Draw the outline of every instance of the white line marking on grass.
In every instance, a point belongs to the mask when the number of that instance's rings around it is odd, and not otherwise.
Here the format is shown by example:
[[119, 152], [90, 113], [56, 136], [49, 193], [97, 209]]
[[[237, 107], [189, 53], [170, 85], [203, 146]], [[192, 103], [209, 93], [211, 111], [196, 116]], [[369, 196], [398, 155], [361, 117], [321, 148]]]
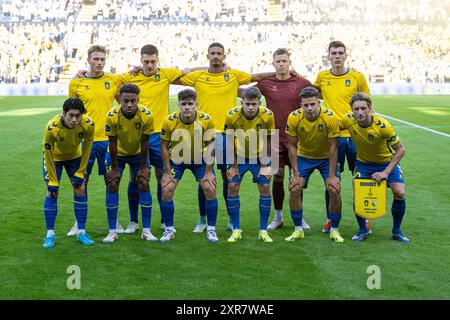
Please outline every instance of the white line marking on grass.
[[412, 123], [402, 120], [392, 117], [382, 114], [378, 113], [377, 114], [388, 119], [398, 121], [398, 122], [406, 124], [410, 126], [425, 130], [436, 134], [444, 136], [450, 138], [450, 134], [448, 134], [438, 131]]

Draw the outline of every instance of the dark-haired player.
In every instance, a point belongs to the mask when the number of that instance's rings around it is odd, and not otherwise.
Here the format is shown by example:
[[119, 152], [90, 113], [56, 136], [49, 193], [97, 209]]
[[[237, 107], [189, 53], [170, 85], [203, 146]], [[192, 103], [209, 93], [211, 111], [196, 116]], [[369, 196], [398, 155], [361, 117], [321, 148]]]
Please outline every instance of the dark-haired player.
[[106, 201], [106, 205], [109, 229], [109, 234], [103, 240], [104, 243], [113, 243], [118, 237], [116, 227], [117, 215], [119, 200], [118, 192], [121, 177], [126, 164], [131, 168], [131, 175], [133, 180], [137, 181], [139, 188], [139, 199], [142, 212], [142, 223], [143, 227], [142, 231], [141, 238], [148, 241], [155, 241], [158, 239], [150, 233], [152, 202], [149, 185], [150, 173], [147, 166], [148, 144], [148, 138], [153, 132], [153, 118], [151, 112], [144, 107], [138, 107], [140, 90], [138, 86], [134, 84], [125, 84], [119, 89], [120, 103], [120, 107], [114, 107], [107, 114], [105, 126], [105, 132], [109, 139], [109, 152], [107, 156], [106, 164], [109, 170], [106, 176], [107, 186]]
[[[74, 190], [74, 196], [73, 198], [75, 215], [78, 227], [77, 234], [77, 240], [86, 245], [92, 245], [94, 243], [85, 231], [85, 225], [87, 217], [87, 199], [85, 190], [86, 172], [94, 137], [95, 127], [94, 122], [88, 116], [84, 114], [85, 110], [83, 103], [80, 99], [70, 98], [64, 102], [62, 115], [57, 115], [48, 122], [45, 130], [43, 146], [44, 159], [43, 160], [43, 170], [44, 180], [47, 185], [47, 194], [44, 205], [44, 213], [47, 230], [47, 235], [43, 247], [46, 248], [52, 248], [55, 244], [55, 238], [54, 227], [58, 209], [57, 204], [61, 175], [64, 167], [70, 179]], [[84, 141], [84, 147], [82, 151], [81, 144]]]

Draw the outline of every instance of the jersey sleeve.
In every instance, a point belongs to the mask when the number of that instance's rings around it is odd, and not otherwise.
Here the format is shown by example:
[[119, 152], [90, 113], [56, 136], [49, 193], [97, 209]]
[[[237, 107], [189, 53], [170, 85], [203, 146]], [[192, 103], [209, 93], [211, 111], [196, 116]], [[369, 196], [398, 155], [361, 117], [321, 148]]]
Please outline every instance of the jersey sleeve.
[[386, 123], [385, 122], [386, 128], [382, 129], [383, 131], [384, 137], [386, 138], [387, 144], [391, 147], [400, 142], [400, 139], [396, 133], [391, 125], [392, 124]]
[[270, 111], [269, 115], [267, 120], [265, 129], [267, 129], [267, 133], [268, 135], [272, 135], [274, 134], [275, 126], [275, 121], [274, 114]]
[[75, 79], [74, 79], [70, 81], [69, 86], [69, 97], [72, 98], [78, 98], [78, 96], [76, 90], [78, 85], [78, 81]]
[[128, 72], [129, 73], [125, 73], [121, 75], [120, 76], [119, 82], [122, 84], [126, 83], [130, 83], [132, 80], [134, 76], [134, 75]]
[[95, 125], [94, 121], [87, 117], [86, 122], [86, 130], [84, 138], [84, 144], [80, 165], [77, 171], [74, 175], [79, 178], [84, 179], [87, 169], [89, 159], [92, 148], [94, 137], [95, 129]]
[[285, 130], [285, 134], [293, 137], [297, 137], [296, 127], [297, 125], [297, 119], [295, 115], [293, 114], [296, 112], [292, 113], [291, 113], [288, 118], [287, 123]]
[[160, 70], [168, 77], [170, 83], [174, 82], [176, 80], [181, 77], [183, 73], [181, 70], [174, 68], [165, 68]]
[[370, 90], [367, 83], [365, 76], [361, 73], [360, 73], [358, 78], [358, 92], [363, 92], [369, 95], [371, 94]]
[[195, 83], [201, 72], [203, 72], [202, 70], [198, 70], [189, 73], [185, 75], [180, 78], [180, 81], [183, 85], [188, 86], [194, 87]]
[[44, 134], [43, 151], [44, 155], [45, 169], [47, 173], [46, 179], [48, 179], [48, 186], [59, 186], [59, 182], [57, 178], [55, 163], [53, 156], [55, 140], [52, 130], [51, 123], [49, 122], [45, 130]]
[[146, 112], [144, 120], [145, 119], [142, 133], [145, 135], [150, 135], [154, 133], [154, 118], [152, 114], [151, 113], [147, 114]]
[[347, 114], [339, 120], [339, 129], [342, 130], [347, 130], [349, 128], [350, 124], [350, 120], [352, 116], [352, 114], [348, 113], [350, 114]]
[[225, 119], [225, 129], [224, 127], [225, 131], [227, 129], [234, 129], [234, 125], [233, 116], [232, 114], [229, 114], [233, 112], [231, 109], [227, 114], [226, 118]]
[[250, 83], [252, 78], [252, 75], [248, 73], [242, 71], [236, 70], [234, 70], [234, 72], [236, 75], [238, 82], [239, 85], [245, 85]]
[[[215, 127], [214, 122], [210, 116], [209, 119], [207, 121], [206, 127], [206, 131], [212, 130], [216, 131]], [[211, 141], [215, 139], [215, 134], [213, 135], [203, 135], [208, 138], [210, 138], [205, 142]]]
[[321, 90], [321, 86], [320, 84], [323, 76], [321, 71], [320, 73], [319, 71], [319, 73], [314, 83], [313, 82], [313, 86], [320, 90]]
[[327, 118], [328, 134], [328, 138], [331, 139], [337, 138], [340, 136], [339, 121], [337, 117], [335, 116], [330, 116]]
[[117, 132], [116, 123], [113, 111], [109, 111], [111, 112], [108, 112], [105, 122], [105, 132], [106, 136], [117, 136]]
[[171, 141], [171, 123], [169, 119], [166, 119], [163, 124], [162, 127], [160, 135], [160, 137], [162, 140]]

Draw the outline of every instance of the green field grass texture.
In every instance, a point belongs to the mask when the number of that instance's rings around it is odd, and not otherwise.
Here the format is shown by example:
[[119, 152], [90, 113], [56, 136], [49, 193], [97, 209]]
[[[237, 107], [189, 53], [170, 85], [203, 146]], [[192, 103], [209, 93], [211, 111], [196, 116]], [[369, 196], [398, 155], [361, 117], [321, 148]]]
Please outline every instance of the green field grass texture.
[[[352, 210], [351, 174], [347, 171], [343, 175], [343, 217], [340, 228], [346, 243], [336, 244], [321, 232], [325, 219], [323, 184], [317, 172], [313, 175], [304, 196], [304, 215], [311, 227], [303, 240], [292, 243], [283, 241], [293, 230], [286, 196], [284, 207], [285, 227], [270, 233], [275, 243], [266, 244], [257, 240], [259, 221], [257, 188], [246, 175], [241, 190], [241, 214], [243, 239], [236, 244], [228, 244], [226, 240], [230, 233], [226, 229], [227, 219], [220, 177], [218, 182], [219, 215], [217, 229], [220, 243], [208, 243], [205, 235], [192, 234], [192, 230], [198, 218], [197, 189], [192, 173], [186, 173], [175, 194], [175, 216], [176, 238], [170, 243], [147, 243], [139, 238], [139, 234], [123, 235], [113, 245], [103, 245], [100, 240], [107, 234], [104, 183], [100, 176], [92, 175], [89, 187], [89, 209], [87, 229], [97, 244], [87, 248], [65, 236], [74, 221], [71, 190], [67, 176], [63, 175], [56, 226], [56, 248], [44, 251], [42, 245], [45, 234], [43, 207], [45, 192], [41, 168], [41, 142], [46, 122], [60, 111], [64, 97], [0, 97], [1, 174], [0, 195], [0, 299], [446, 299], [450, 298], [449, 254], [450, 194], [447, 174], [450, 170], [450, 138], [390, 120], [406, 148], [406, 155], [401, 164], [406, 180], [407, 211], [402, 229], [412, 240], [410, 246], [390, 240], [392, 221], [390, 214], [372, 223], [374, 234], [364, 243], [352, 243], [351, 237], [358, 228]], [[450, 134], [450, 96], [374, 96], [375, 108], [377, 112]], [[120, 190], [119, 221], [126, 227], [129, 219], [126, 196], [127, 178], [125, 173]], [[78, 265], [81, 271], [81, 290], [69, 290], [66, 285], [69, 265]], [[369, 290], [366, 285], [368, 277], [367, 268], [372, 265], [379, 266], [381, 271], [381, 290]], [[156, 198], [156, 182], [152, 177], [153, 204], [152, 232], [160, 238], [160, 213]], [[171, 109], [176, 108], [176, 101], [171, 98]]]

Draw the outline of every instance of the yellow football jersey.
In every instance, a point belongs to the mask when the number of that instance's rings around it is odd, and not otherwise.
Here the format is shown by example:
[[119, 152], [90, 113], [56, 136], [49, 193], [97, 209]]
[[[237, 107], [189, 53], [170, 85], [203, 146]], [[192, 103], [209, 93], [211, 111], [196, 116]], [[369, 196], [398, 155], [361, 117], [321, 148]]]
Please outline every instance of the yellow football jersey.
[[[225, 124], [225, 129], [233, 129], [235, 130], [242, 129], [245, 135], [240, 136], [236, 131], [235, 134], [235, 142], [236, 154], [247, 159], [254, 159], [258, 158], [263, 150], [263, 142], [262, 140], [264, 136], [260, 132], [261, 128], [267, 130], [267, 136], [272, 135], [275, 128], [275, 119], [272, 111], [264, 106], [260, 106], [256, 117], [250, 120], [247, 119], [242, 112], [242, 106], [238, 106], [230, 110], [229, 111], [226, 117]], [[250, 136], [254, 135], [255, 141], [252, 146], [249, 137]]]
[[182, 75], [182, 71], [174, 68], [160, 68], [156, 73], [151, 76], [146, 76], [141, 71], [138, 75], [124, 74], [124, 82], [138, 85], [141, 90], [139, 97], [139, 104], [144, 106], [151, 111], [154, 119], [155, 133], [159, 133], [161, 130], [163, 122], [169, 116], [169, 92], [170, 84]]
[[337, 138], [340, 136], [339, 125], [339, 121], [336, 115], [330, 110], [326, 108], [321, 108], [318, 118], [312, 121], [307, 119], [304, 114], [303, 109], [299, 109], [293, 112], [289, 115], [285, 132], [288, 136], [297, 137], [298, 139], [298, 148], [297, 152], [300, 156], [313, 159], [325, 159], [329, 158], [329, 139]]
[[96, 130], [94, 138], [94, 141], [103, 141], [108, 140], [104, 130], [105, 122], [107, 113], [114, 105], [114, 101], [120, 87], [123, 83], [123, 79], [121, 75], [117, 75], [106, 73], [102, 76], [97, 78], [77, 78], [70, 81], [69, 88], [69, 97], [82, 99], [85, 107], [87, 115], [96, 122]]
[[[364, 92], [370, 95], [370, 91], [365, 78], [363, 74], [353, 69], [348, 69], [348, 71], [341, 75], [334, 75], [331, 70], [321, 71], [318, 75], [316, 80], [314, 86], [320, 89], [323, 97], [325, 107], [333, 111], [337, 115], [339, 119], [343, 118], [346, 114], [352, 111], [349, 103], [352, 95], [358, 92]], [[341, 131], [341, 137], [350, 137], [349, 133], [346, 131]]]
[[401, 141], [388, 121], [376, 115], [372, 115], [372, 122], [370, 126], [366, 127], [362, 127], [358, 125], [357, 121], [352, 113], [348, 113], [344, 118], [340, 120], [340, 128], [344, 130], [348, 130], [357, 149], [357, 160], [366, 163], [385, 163], [391, 161], [394, 151], [391, 147]]
[[238, 86], [250, 83], [252, 75], [238, 70], [231, 69], [227, 71], [216, 74], [208, 72], [206, 68], [205, 70], [200, 70], [189, 73], [180, 78], [183, 85], [194, 87], [198, 95], [199, 110], [207, 113], [213, 118], [217, 130], [221, 132], [223, 131], [227, 112], [236, 105], [236, 100], [238, 92]]
[[139, 107], [136, 115], [131, 119], [126, 119], [121, 110], [120, 105], [111, 109], [107, 114], [106, 121], [104, 129], [107, 136], [117, 136], [118, 146], [118, 156], [130, 156], [139, 154], [141, 151], [141, 141], [142, 135], [149, 135], [154, 133], [154, 129], [152, 113], [144, 107]]
[[[95, 128], [94, 121], [90, 119], [87, 115], [83, 114], [80, 125], [74, 129], [70, 129], [64, 126], [62, 122], [63, 115], [57, 115], [48, 122], [45, 129], [43, 145], [44, 159], [44, 164], [48, 175], [49, 185], [54, 186], [60, 186], [56, 174], [55, 161], [65, 161], [75, 159], [82, 156], [81, 164], [75, 175], [80, 178], [84, 178], [86, 171], [89, 158], [94, 137]], [[84, 140], [84, 153], [82, 152], [81, 143]]]
[[[186, 124], [181, 121], [180, 114], [180, 110], [169, 115], [169, 117], [164, 121], [161, 132], [161, 139], [164, 140], [169, 141], [169, 147], [172, 160], [177, 163], [181, 162], [174, 159], [175, 156], [189, 160], [182, 163], [188, 164], [192, 163], [202, 157], [207, 142], [214, 140], [215, 136], [215, 128], [214, 123], [209, 115], [201, 111], [197, 110], [194, 122], [190, 124]], [[174, 154], [174, 149], [181, 143], [189, 143], [189, 142], [183, 142], [185, 139], [190, 139], [190, 151], [190, 156], [186, 156], [183, 152], [183, 150], [178, 151]], [[213, 130], [211, 134], [204, 134], [208, 130]], [[197, 158], [195, 152], [200, 150], [197, 149], [200, 148], [201, 152], [197, 154]], [[183, 135], [188, 133], [189, 137]]]

